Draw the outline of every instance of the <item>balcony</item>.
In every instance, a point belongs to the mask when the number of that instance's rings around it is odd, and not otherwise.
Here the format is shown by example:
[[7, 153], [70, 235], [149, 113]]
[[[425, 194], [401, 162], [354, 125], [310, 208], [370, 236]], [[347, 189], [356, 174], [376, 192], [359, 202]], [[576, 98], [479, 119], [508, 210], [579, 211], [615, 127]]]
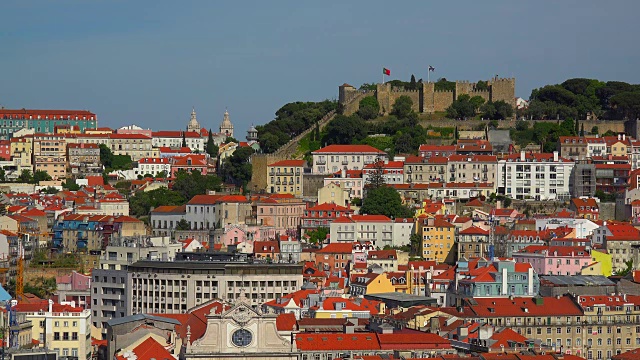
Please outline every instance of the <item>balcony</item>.
[[319, 159], [315, 161], [316, 164], [321, 165], [325, 165], [326, 163], [326, 159]]
[[292, 180], [290, 180], [289, 183], [289, 185], [294, 185], [294, 181]]
[[343, 165], [348, 165], [349, 164], [348, 160], [342, 160], [341, 163]]
[[442, 168], [441, 167], [438, 171], [438, 174], [443, 175], [445, 172], [446, 171]]
[[88, 246], [88, 244], [86, 240], [78, 240], [77, 243], [77, 248], [80, 250], [86, 250]]
[[455, 167], [450, 167], [449, 170], [451, 172], [455, 172], [456, 171]]

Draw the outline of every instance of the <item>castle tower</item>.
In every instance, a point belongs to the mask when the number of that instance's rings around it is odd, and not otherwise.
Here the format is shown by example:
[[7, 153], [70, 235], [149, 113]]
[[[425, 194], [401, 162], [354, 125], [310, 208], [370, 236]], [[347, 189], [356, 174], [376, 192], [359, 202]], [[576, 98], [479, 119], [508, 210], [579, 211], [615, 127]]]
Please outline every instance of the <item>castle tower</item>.
[[195, 108], [193, 108], [191, 114], [190, 120], [187, 127], [187, 131], [191, 132], [191, 131], [199, 133], [201, 128], [199, 123], [196, 118], [196, 115]]
[[223, 118], [223, 120], [220, 126], [220, 133], [225, 134], [225, 136], [229, 137], [233, 137], [233, 125], [230, 120], [228, 111], [226, 109]]
[[247, 132], [246, 140], [249, 142], [256, 141], [257, 143], [258, 139], [258, 132], [256, 128], [252, 125], [251, 126]]

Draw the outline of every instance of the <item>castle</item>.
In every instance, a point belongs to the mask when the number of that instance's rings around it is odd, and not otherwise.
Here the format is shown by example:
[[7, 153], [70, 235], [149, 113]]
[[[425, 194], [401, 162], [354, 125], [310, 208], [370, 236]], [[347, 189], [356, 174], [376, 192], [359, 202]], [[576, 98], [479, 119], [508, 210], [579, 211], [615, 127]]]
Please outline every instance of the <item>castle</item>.
[[343, 114], [348, 115], [353, 114], [358, 110], [359, 102], [353, 101], [354, 97], [371, 95], [376, 97], [379, 102], [382, 114], [388, 114], [396, 100], [401, 96], [409, 96], [413, 102], [413, 111], [422, 113], [444, 112], [460, 95], [467, 94], [472, 97], [479, 96], [488, 101], [497, 101], [502, 100], [515, 107], [515, 78], [501, 78], [495, 77], [487, 81], [487, 90], [475, 90], [476, 84], [468, 81], [455, 81], [455, 91], [445, 91], [435, 90], [435, 82], [418, 83], [419, 90], [410, 90], [392, 87], [390, 83], [376, 84], [376, 90], [359, 90], [346, 83], [339, 87], [339, 103], [343, 108]]

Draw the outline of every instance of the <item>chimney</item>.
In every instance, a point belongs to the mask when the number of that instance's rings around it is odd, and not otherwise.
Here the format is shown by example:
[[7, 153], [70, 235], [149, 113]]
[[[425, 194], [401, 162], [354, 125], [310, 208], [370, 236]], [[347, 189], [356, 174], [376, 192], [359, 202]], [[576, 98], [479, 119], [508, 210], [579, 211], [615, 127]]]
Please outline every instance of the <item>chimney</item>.
[[520, 161], [523, 161], [524, 163], [525, 159], [525, 152], [523, 151], [521, 151], [520, 156]]
[[54, 304], [53, 300], [48, 300], [48, 312], [50, 313], [54, 312], [52, 311], [53, 309], [53, 302]]
[[341, 178], [346, 178], [346, 170], [344, 167], [341, 171]]
[[622, 135], [622, 140], [625, 141], [626, 139], [626, 135], [624, 132]]
[[553, 160], [554, 162], [558, 162], [558, 151], [554, 151], [553, 154]]
[[622, 138], [621, 134], [618, 134], [617, 138], [618, 140], [622, 140]]

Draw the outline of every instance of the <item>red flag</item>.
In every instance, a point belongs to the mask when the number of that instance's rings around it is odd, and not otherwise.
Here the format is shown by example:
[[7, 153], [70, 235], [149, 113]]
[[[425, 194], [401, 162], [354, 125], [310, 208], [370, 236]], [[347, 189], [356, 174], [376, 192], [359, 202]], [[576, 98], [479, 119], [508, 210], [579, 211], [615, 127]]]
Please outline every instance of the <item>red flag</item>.
[[385, 68], [383, 68], [383, 74], [389, 76], [390, 76], [390, 72], [391, 73], [389, 69]]

